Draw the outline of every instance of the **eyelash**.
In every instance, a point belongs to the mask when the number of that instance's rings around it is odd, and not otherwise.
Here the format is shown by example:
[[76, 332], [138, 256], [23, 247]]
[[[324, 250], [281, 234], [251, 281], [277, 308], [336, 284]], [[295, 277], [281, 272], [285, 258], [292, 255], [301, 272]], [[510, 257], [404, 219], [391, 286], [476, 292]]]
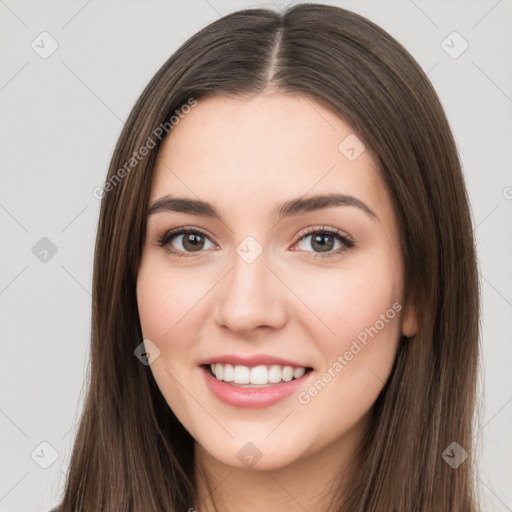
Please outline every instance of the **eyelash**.
[[[306, 257], [315, 258], [324, 258], [337, 255], [349, 250], [355, 247], [354, 240], [346, 235], [338, 229], [327, 226], [323, 226], [320, 228], [315, 228], [305, 232], [301, 232], [296, 243], [300, 242], [304, 238], [313, 234], [325, 234], [334, 235], [346, 246], [333, 252], [325, 253], [315, 253]], [[208, 235], [203, 230], [196, 228], [183, 227], [165, 232], [157, 241], [158, 245], [163, 248], [169, 253], [179, 257], [194, 257], [193, 253], [189, 253], [185, 251], [177, 251], [167, 247], [174, 237], [184, 234], [200, 234], [209, 239]], [[309, 253], [311, 251], [304, 251]], [[200, 252], [204, 251], [196, 251]]]

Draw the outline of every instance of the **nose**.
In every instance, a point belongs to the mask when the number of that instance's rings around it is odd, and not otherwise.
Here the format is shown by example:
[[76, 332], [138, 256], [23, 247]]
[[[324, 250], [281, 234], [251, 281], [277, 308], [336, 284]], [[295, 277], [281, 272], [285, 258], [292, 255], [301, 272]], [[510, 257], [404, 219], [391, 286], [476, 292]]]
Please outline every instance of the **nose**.
[[287, 315], [287, 306], [286, 295], [289, 291], [279, 278], [276, 271], [272, 269], [264, 250], [255, 261], [250, 262], [246, 260], [237, 253], [233, 254], [231, 269], [218, 286], [217, 303], [215, 316], [218, 325], [240, 336], [250, 337], [255, 335], [257, 331], [280, 329], [285, 324]]

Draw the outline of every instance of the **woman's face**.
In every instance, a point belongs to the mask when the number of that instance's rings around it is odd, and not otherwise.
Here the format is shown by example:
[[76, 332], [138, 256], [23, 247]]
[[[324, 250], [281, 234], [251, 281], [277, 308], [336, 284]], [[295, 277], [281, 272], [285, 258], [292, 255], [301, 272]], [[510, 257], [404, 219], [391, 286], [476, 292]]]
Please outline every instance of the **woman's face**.
[[[175, 125], [159, 151], [152, 182], [146, 238], [137, 283], [137, 297], [143, 335], [153, 358], [150, 368], [165, 399], [177, 417], [209, 456], [230, 466], [275, 469], [327, 450], [335, 456], [354, 445], [367, 428], [370, 409], [383, 387], [391, 371], [400, 334], [413, 335], [417, 324], [411, 307], [406, 308], [403, 299], [403, 270], [399, 247], [399, 234], [390, 197], [369, 150], [364, 148], [347, 123], [311, 98], [295, 95], [263, 94], [244, 98], [213, 96], [203, 99]], [[169, 231], [187, 227], [189, 234], [175, 233], [160, 242]], [[214, 363], [215, 378], [208, 363]], [[331, 195], [329, 200], [314, 197]]]

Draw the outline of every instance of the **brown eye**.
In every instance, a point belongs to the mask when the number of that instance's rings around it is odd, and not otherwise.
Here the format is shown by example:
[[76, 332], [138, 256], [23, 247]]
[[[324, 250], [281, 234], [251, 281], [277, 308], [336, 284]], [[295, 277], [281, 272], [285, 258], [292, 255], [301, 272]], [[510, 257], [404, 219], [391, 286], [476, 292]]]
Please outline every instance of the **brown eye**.
[[204, 236], [192, 233], [186, 233], [188, 234], [179, 235], [183, 237], [181, 242], [186, 250], [197, 251], [203, 248], [205, 241]]
[[319, 252], [326, 252], [331, 251], [335, 244], [335, 239], [332, 235], [326, 234], [315, 234], [317, 235], [312, 235], [311, 244], [312, 247], [318, 249]]
[[[198, 230], [186, 229], [181, 229], [167, 232], [162, 236], [158, 242], [161, 247], [165, 247], [168, 252], [181, 256], [188, 256], [187, 253], [200, 252], [205, 248], [214, 248], [214, 245], [205, 234]], [[210, 243], [210, 247], [206, 245]]]
[[[300, 250], [304, 250], [306, 252], [313, 252], [315, 257], [329, 256], [338, 254], [355, 246], [355, 244], [351, 239], [338, 230], [333, 228], [321, 228], [302, 235], [301, 238], [297, 244]], [[313, 251], [308, 250], [311, 247]], [[303, 246], [299, 246], [302, 242]], [[305, 240], [310, 239], [309, 242]]]

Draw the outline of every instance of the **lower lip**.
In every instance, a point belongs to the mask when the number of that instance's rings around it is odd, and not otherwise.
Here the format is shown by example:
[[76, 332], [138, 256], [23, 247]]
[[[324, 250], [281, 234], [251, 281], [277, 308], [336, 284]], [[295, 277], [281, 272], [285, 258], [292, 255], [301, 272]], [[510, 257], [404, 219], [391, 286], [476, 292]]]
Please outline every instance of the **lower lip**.
[[305, 382], [313, 372], [309, 371], [299, 378], [291, 381], [259, 388], [248, 388], [231, 385], [214, 377], [206, 367], [201, 366], [201, 370], [205, 377], [207, 385], [213, 394], [221, 401], [231, 406], [249, 408], [260, 408], [270, 406], [284, 399], [297, 392], [304, 386]]

